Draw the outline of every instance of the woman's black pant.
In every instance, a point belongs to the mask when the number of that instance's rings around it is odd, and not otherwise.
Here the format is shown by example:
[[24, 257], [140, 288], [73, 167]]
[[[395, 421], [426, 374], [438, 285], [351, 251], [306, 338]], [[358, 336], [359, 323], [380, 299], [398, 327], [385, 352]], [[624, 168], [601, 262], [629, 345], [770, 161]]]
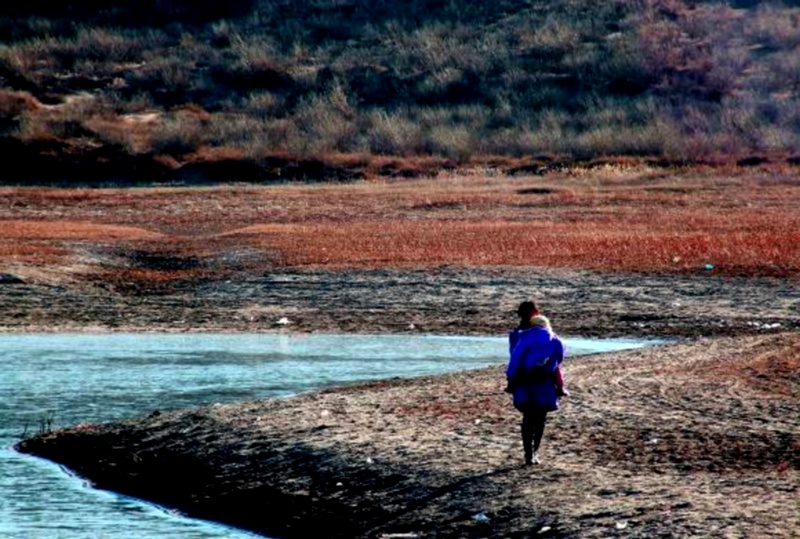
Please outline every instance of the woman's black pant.
[[522, 429], [522, 439], [526, 462], [530, 461], [534, 452], [538, 451], [544, 431], [546, 421], [547, 411], [537, 407], [530, 407], [523, 410]]

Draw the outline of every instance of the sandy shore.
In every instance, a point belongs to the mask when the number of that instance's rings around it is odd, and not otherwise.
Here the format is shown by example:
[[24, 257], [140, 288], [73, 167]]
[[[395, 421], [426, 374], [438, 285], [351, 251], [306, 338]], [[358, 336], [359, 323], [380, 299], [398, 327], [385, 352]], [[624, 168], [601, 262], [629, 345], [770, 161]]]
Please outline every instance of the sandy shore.
[[567, 372], [572, 395], [550, 419], [539, 466], [522, 468], [517, 415], [503, 391], [502, 367], [412, 380], [397, 380], [341, 388], [284, 400], [269, 400], [160, 413], [127, 422], [75, 427], [27, 440], [18, 448], [65, 464], [99, 486], [162, 503], [193, 514], [279, 537], [343, 537], [380, 537], [406, 533], [410, 537], [797, 537], [800, 532], [800, 363], [800, 333], [770, 335], [708, 338], [647, 349], [577, 358], [568, 361]]

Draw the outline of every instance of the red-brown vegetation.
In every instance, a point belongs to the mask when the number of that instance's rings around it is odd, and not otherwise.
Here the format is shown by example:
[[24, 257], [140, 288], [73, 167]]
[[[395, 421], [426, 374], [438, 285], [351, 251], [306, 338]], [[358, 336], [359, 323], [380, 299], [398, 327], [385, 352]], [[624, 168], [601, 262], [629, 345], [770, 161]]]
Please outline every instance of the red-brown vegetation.
[[[435, 267], [441, 265], [562, 267], [614, 272], [708, 273], [721, 275], [796, 276], [800, 273], [800, 214], [796, 213], [800, 187], [791, 171], [762, 169], [737, 173], [601, 167], [592, 171], [575, 170], [538, 177], [510, 177], [480, 174], [441, 176], [437, 179], [332, 185], [211, 188], [165, 188], [96, 190], [6, 189], [0, 191], [4, 260], [21, 255], [21, 245], [44, 245], [73, 252], [77, 245], [97, 245], [118, 255], [135, 249], [166, 254], [181, 260], [196, 256], [192, 266], [154, 268], [162, 280], [174, 270], [259, 271], [268, 266], [379, 267]], [[129, 273], [130, 278], [156, 278], [151, 273]], [[110, 271], [126, 269], [123, 256]], [[236, 252], [249, 256], [230, 258]]]
[[161, 234], [156, 233], [140, 228], [88, 222], [77, 222], [65, 220], [59, 220], [54, 222], [42, 221], [4, 220], [2, 224], [2, 238], [8, 240], [66, 240], [103, 241], [123, 241], [160, 238]]

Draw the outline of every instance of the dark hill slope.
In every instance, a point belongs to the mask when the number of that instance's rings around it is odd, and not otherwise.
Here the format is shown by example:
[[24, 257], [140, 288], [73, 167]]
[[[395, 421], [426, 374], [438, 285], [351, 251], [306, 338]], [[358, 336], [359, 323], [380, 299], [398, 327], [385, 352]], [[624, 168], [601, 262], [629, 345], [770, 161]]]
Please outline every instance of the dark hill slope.
[[338, 154], [436, 156], [458, 161], [485, 155], [550, 155], [567, 158], [630, 155], [686, 160], [725, 156], [735, 160], [756, 154], [774, 158], [791, 157], [800, 145], [800, 8], [790, 3], [733, 2], [729, 3], [662, 0], [459, 1], [415, 0], [404, 2], [358, 0], [190, 2], [186, 0], [149, 0], [145, 3], [102, 0], [56, 4], [35, 0], [4, 7], [0, 17], [0, 128], [4, 137], [18, 140], [34, 152], [85, 160], [98, 153], [125, 154], [173, 171], [185, 163], [244, 159], [258, 166], [266, 156], [302, 156], [326, 159]]

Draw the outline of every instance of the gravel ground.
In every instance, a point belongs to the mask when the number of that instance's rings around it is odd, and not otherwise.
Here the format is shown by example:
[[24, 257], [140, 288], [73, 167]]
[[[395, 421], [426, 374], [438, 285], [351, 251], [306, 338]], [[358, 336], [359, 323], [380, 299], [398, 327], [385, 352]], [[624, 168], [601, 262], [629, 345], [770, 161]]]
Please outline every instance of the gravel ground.
[[[704, 336], [783, 331], [800, 327], [800, 288], [794, 280], [765, 278], [737, 278], [713, 276], [669, 276], [510, 268], [465, 268], [447, 267], [424, 270], [272, 270], [261, 275], [248, 274], [222, 279], [202, 279], [113, 284], [100, 280], [63, 279], [45, 284], [41, 278], [29, 282], [0, 284], [0, 331], [278, 331], [372, 333], [502, 334], [516, 322], [515, 307], [523, 298], [536, 298], [561, 334], [602, 337], [613, 336]], [[289, 325], [276, 324], [282, 318], [288, 318]]]

